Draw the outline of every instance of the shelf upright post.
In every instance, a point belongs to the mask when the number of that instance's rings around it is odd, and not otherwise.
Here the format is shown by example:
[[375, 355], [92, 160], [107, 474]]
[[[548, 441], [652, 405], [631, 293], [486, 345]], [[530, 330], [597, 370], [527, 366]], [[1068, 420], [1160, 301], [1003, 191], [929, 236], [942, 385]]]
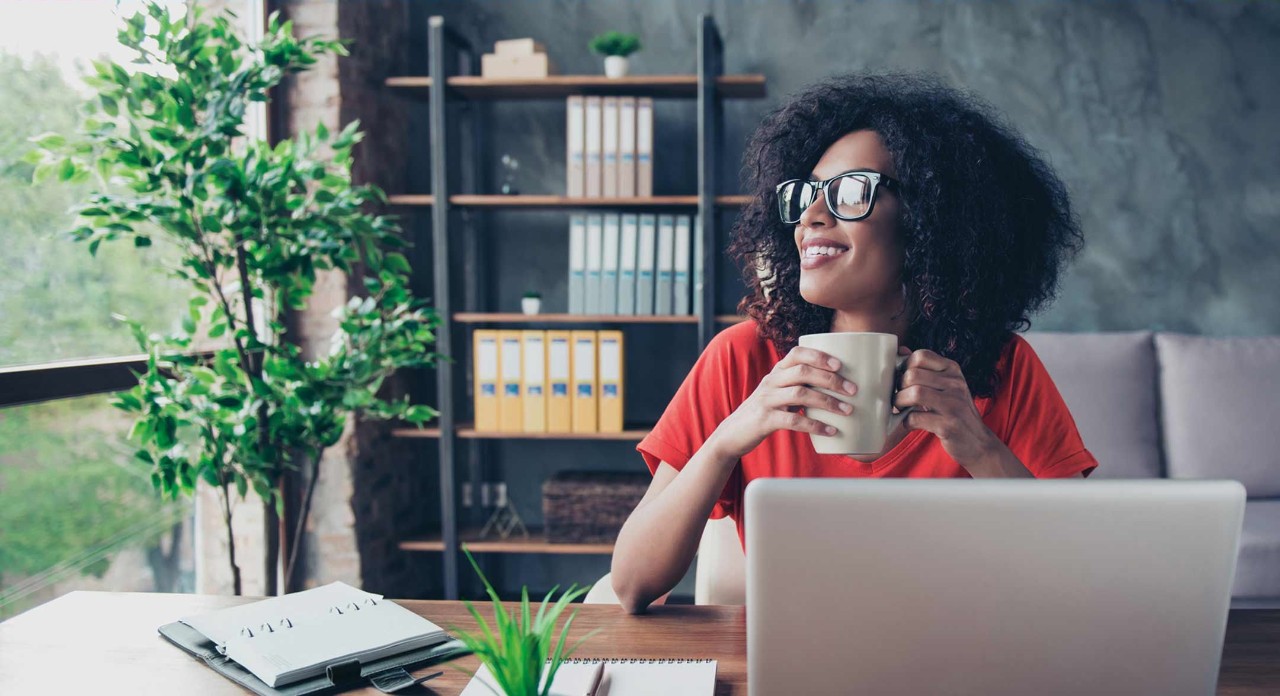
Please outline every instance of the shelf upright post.
[[716, 89], [716, 78], [723, 73], [723, 43], [711, 14], [700, 14], [697, 65], [698, 78], [697, 97], [698, 162], [698, 209], [700, 216], [700, 228], [693, 233], [701, 236], [701, 279], [695, 281], [695, 291], [701, 298], [698, 320], [699, 351], [704, 350], [716, 332], [717, 268], [721, 253], [716, 244], [717, 218], [718, 211], [714, 200], [719, 188], [717, 169], [723, 130], [723, 111], [721, 99]]
[[[432, 208], [432, 239], [433, 251], [434, 307], [441, 316], [441, 323], [436, 333], [438, 351], [449, 359], [454, 356], [452, 305], [450, 301], [451, 274], [450, 269], [449, 221], [450, 216], [449, 195], [448, 140], [446, 129], [448, 66], [446, 60], [447, 41], [455, 38], [446, 29], [443, 16], [431, 16], [429, 20], [428, 53], [429, 74], [432, 78], [429, 94], [429, 124], [431, 155], [431, 181], [434, 204]], [[442, 359], [437, 366], [437, 406], [441, 431], [438, 443], [443, 550], [442, 557], [444, 593], [447, 600], [458, 599], [458, 537], [454, 475], [455, 463], [455, 403], [454, 367], [452, 360]]]

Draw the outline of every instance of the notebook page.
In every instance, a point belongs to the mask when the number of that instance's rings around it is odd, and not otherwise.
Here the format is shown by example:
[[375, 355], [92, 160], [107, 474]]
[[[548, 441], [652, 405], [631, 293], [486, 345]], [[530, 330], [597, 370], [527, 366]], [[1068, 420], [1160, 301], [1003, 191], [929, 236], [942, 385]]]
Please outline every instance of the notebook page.
[[322, 673], [328, 665], [354, 658], [367, 662], [440, 642], [448, 637], [436, 624], [389, 600], [382, 601], [340, 614], [327, 614], [301, 628], [297, 627], [259, 634], [252, 637], [234, 636], [226, 644], [226, 655], [273, 687]]
[[242, 629], [248, 628], [255, 633], [259, 632], [264, 623], [278, 628], [286, 619], [295, 627], [329, 615], [329, 608], [336, 606], [345, 606], [351, 603], [364, 604], [367, 599], [382, 600], [382, 595], [365, 592], [341, 582], [335, 582], [317, 588], [194, 616], [178, 619], [213, 641], [219, 646], [224, 646], [231, 638], [242, 635]]
[[[606, 668], [596, 696], [651, 696], [656, 693], [665, 696], [713, 696], [715, 688], [716, 660], [636, 660], [616, 659], [606, 661]], [[554, 696], [583, 696], [590, 684], [598, 660], [582, 660], [563, 663], [557, 671], [550, 693]], [[460, 696], [493, 696], [498, 690], [491, 674], [486, 666], [482, 665]]]

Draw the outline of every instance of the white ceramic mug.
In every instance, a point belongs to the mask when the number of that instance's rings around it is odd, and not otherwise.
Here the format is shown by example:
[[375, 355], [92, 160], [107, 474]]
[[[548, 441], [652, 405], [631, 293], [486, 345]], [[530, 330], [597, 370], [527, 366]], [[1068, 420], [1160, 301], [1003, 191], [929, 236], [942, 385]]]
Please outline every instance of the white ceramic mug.
[[851, 395], [814, 386], [819, 391], [853, 405], [852, 413], [846, 414], [812, 408], [806, 409], [806, 416], [835, 428], [837, 432], [831, 436], [811, 433], [811, 438], [816, 451], [823, 454], [877, 454], [882, 451], [888, 434], [895, 429], [912, 409], [908, 408], [894, 415], [891, 408], [894, 395], [894, 374], [910, 356], [899, 356], [897, 338], [894, 334], [863, 332], [842, 332], [803, 335], [799, 337], [799, 346], [817, 350], [832, 356], [842, 362], [837, 374], [857, 385], [857, 394]]

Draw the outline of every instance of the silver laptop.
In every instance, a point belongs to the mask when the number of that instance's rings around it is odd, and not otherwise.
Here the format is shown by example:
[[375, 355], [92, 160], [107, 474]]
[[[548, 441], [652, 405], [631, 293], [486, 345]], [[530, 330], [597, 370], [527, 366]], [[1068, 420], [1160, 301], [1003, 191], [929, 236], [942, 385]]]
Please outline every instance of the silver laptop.
[[748, 680], [752, 695], [809, 694], [1154, 695], [1213, 694], [1216, 684], [1245, 501], [1244, 487], [1229, 481], [1098, 481], [761, 479], [746, 490]]

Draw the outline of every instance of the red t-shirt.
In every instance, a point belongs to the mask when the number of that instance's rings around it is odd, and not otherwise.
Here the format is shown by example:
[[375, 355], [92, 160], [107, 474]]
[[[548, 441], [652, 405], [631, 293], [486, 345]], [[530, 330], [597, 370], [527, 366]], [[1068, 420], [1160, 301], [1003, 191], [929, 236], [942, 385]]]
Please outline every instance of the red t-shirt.
[[[700, 357], [654, 428], [637, 446], [652, 474], [663, 460], [680, 471], [721, 422], [739, 406], [783, 357], [772, 342], [759, 336], [755, 322], [746, 321], [717, 334]], [[994, 397], [974, 399], [984, 422], [1037, 478], [1058, 478], [1090, 473], [1098, 463], [1084, 446], [1073, 419], [1050, 376], [1027, 341], [1012, 333], [997, 363], [999, 382]], [[863, 463], [846, 456], [817, 454], [807, 433], [779, 429], [739, 460], [711, 513], [712, 520], [730, 516], [736, 521], [740, 539], [744, 539], [743, 496], [746, 484], [760, 477], [852, 477], [967, 478], [970, 474], [948, 455], [935, 434], [913, 429], [898, 444], [871, 463]]]

